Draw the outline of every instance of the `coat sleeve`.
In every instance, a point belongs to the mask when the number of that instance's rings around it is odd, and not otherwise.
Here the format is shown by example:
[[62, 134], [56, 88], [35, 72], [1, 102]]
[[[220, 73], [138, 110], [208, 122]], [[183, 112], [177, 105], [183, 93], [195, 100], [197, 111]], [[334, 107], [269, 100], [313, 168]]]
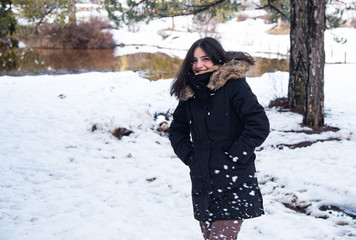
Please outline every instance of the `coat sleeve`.
[[228, 153], [230, 157], [237, 157], [237, 161], [243, 163], [247, 163], [251, 157], [254, 153], [255, 148], [259, 146], [264, 142], [267, 137], [269, 133], [270, 129], [269, 121], [266, 115], [264, 108], [258, 102], [257, 97], [253, 93], [245, 78], [241, 79], [237, 79], [232, 81], [232, 85], [230, 88], [231, 103], [233, 108], [235, 112], [239, 117], [242, 123], [243, 127], [242, 132], [240, 136], [233, 144], [229, 149], [227, 153]]
[[173, 114], [173, 121], [171, 122], [170, 129], [169, 138], [174, 151], [179, 158], [187, 165], [191, 157], [194, 153], [192, 143], [190, 137], [190, 130], [189, 123], [186, 116], [185, 103], [180, 101], [178, 105]]

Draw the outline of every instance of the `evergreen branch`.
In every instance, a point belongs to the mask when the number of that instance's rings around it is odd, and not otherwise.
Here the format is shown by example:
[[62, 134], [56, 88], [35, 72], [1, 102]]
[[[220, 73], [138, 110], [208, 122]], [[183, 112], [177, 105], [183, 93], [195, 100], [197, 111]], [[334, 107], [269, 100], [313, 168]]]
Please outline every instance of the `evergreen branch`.
[[290, 18], [279, 9], [271, 3], [271, 0], [268, 0], [266, 5], [262, 6], [257, 5], [259, 4], [254, 4], [258, 7], [256, 9], [260, 10], [261, 9], [269, 9], [275, 12], [279, 15], [283, 17], [285, 19], [289, 21], [290, 21]]
[[[216, 1], [209, 3], [205, 4], [191, 5], [184, 5], [184, 8], [175, 12], [167, 13], [159, 11], [152, 11], [151, 17], [158, 18], [174, 17], [181, 16], [193, 15], [198, 14], [218, 5], [228, 1], [229, 0], [216, 0]], [[149, 2], [149, 0], [141, 0], [140, 2], [136, 3], [130, 8], [128, 12], [134, 12], [135, 8], [139, 7], [139, 5]]]

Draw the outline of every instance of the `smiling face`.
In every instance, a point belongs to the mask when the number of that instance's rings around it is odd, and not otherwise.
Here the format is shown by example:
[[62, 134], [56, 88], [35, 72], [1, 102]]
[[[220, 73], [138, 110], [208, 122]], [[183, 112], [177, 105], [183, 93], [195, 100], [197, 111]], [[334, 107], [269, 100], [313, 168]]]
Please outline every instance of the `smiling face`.
[[205, 71], [213, 67], [214, 65], [213, 61], [209, 58], [205, 52], [199, 47], [197, 47], [194, 51], [193, 59], [192, 64], [192, 69], [194, 73], [195, 74], [196, 74], [200, 72]]

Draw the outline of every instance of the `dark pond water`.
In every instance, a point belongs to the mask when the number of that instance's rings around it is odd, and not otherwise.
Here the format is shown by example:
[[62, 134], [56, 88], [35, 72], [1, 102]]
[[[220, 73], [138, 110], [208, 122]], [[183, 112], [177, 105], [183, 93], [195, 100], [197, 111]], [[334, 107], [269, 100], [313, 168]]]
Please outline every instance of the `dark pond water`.
[[[92, 71], [119, 71], [130, 70], [139, 72], [140, 76], [153, 80], [165, 78], [170, 78], [174, 77], [181, 63], [181, 59], [171, 57], [164, 53], [159, 52], [155, 53], [138, 53], [120, 56], [114, 56], [114, 49], [96, 50], [64, 50], [42, 49], [12, 49], [1, 52], [0, 59], [1, 75], [10, 75], [14, 76], [48, 74], [57, 74], [78, 73]], [[257, 60], [256, 65], [249, 75], [251, 77], [261, 76], [264, 72], [284, 71], [288, 71], [288, 61], [283, 59], [254, 58]]]

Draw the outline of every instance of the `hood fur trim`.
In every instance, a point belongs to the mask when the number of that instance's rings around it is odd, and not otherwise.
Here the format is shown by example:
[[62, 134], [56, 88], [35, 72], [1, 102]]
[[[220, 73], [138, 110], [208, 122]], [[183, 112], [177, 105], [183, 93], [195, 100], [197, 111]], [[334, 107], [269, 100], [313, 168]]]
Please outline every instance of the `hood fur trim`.
[[215, 65], [209, 69], [205, 71], [200, 72], [194, 75], [198, 75], [206, 73], [215, 71], [219, 69], [221, 65]]
[[239, 60], [233, 60], [224, 64], [215, 72], [213, 74], [210, 79], [209, 83], [207, 86], [210, 90], [215, 91], [216, 91], [225, 85], [227, 81], [232, 80], [230, 79], [242, 78], [246, 76], [251, 67], [251, 66], [248, 62]]
[[186, 86], [184, 93], [184, 95], [180, 100], [186, 101], [187, 100], [190, 98], [192, 98], [195, 94], [195, 93], [192, 88], [188, 85], [189, 86]]
[[[219, 67], [212, 75], [207, 86], [210, 90], [215, 91], [216, 91], [224, 86], [227, 82], [228, 81], [232, 79], [241, 78], [245, 77], [251, 68], [253, 66], [248, 63], [248, 62], [241, 60], [233, 60], [231, 61], [226, 63]], [[195, 94], [192, 88], [188, 85], [185, 89], [185, 95], [180, 99], [184, 101], [194, 96]]]

